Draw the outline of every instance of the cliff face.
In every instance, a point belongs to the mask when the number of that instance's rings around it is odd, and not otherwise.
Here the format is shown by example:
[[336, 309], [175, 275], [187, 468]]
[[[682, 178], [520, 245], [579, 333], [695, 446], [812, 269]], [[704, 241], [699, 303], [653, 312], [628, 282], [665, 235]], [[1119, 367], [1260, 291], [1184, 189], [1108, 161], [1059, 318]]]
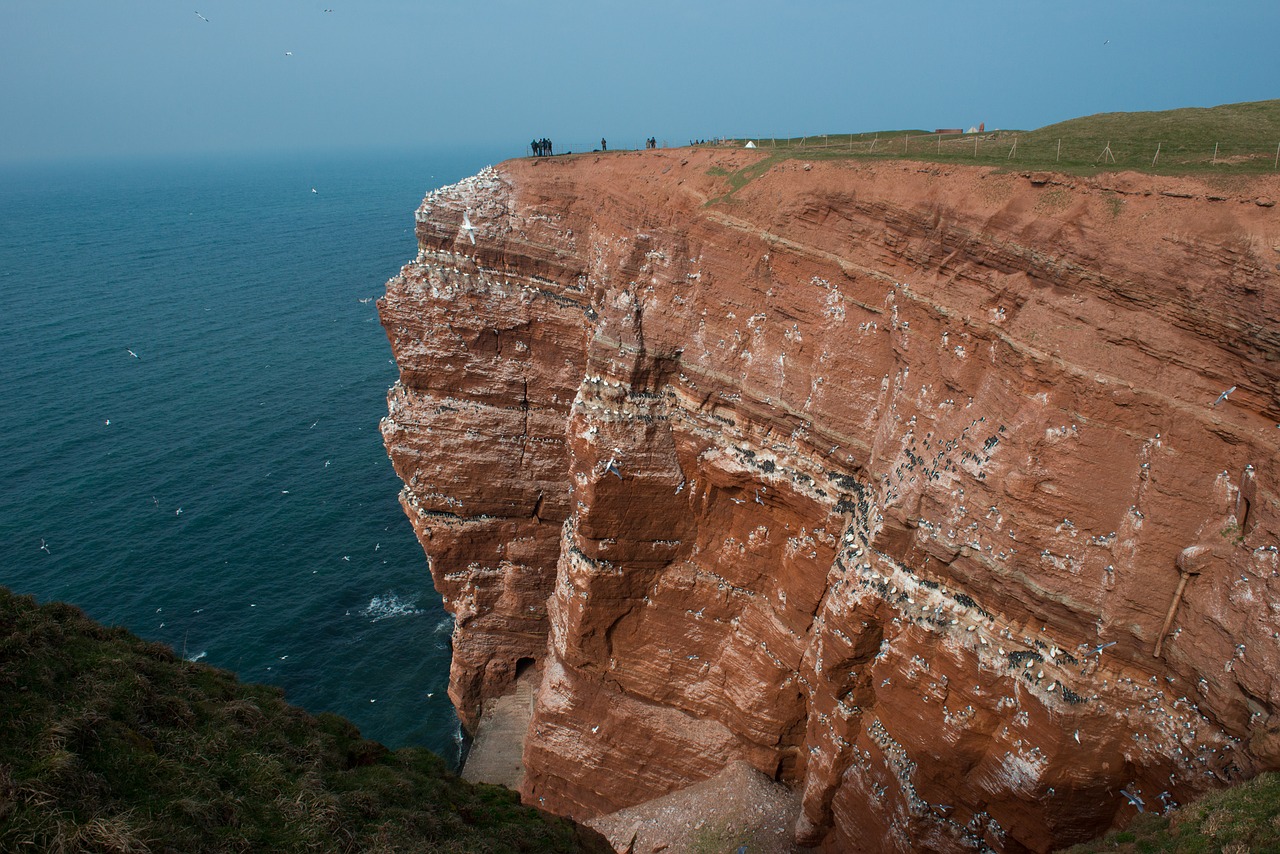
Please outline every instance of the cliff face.
[[380, 311], [401, 371], [382, 430], [437, 588], [457, 619], [450, 695], [469, 726], [485, 700], [509, 689], [524, 659], [539, 662], [543, 674], [525, 747], [525, 800], [582, 819], [638, 803], [711, 776], [737, 758], [804, 791], [797, 839], [833, 850], [1045, 850], [1084, 839], [1132, 816], [1280, 764], [1280, 572], [1276, 475], [1280, 403], [1280, 180], [1234, 185], [1122, 174], [1086, 179], [898, 162], [784, 163], [740, 173], [765, 157], [754, 152], [666, 151], [511, 162], [428, 196], [417, 213], [418, 258], [389, 283]]

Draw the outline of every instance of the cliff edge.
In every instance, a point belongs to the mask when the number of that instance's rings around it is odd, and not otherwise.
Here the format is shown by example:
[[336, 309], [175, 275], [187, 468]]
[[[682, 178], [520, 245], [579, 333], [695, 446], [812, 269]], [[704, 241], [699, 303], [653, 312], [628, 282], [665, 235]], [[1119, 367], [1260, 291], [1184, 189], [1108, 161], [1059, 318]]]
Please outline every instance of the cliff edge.
[[1145, 810], [1158, 811], [1280, 765], [1280, 567], [1276, 467], [1280, 428], [1280, 179], [1169, 178], [1122, 173], [1089, 178], [888, 161], [770, 162], [762, 152], [669, 150], [513, 161], [428, 195], [415, 215], [419, 255], [389, 282], [379, 308], [400, 372], [382, 428], [408, 513], [455, 626], [450, 694], [467, 727], [532, 664], [542, 670], [523, 754], [525, 802], [583, 820], [706, 781], [738, 759], [803, 793], [796, 842], [835, 851], [1044, 851], [1089, 839]]

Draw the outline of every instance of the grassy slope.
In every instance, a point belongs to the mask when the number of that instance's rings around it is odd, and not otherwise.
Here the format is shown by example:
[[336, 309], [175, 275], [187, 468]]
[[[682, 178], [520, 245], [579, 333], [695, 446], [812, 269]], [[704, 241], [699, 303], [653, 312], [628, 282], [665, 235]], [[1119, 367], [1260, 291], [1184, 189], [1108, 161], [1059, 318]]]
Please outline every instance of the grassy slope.
[[[793, 158], [906, 158], [930, 162], [994, 165], [1017, 169], [1048, 169], [1079, 174], [1119, 170], [1132, 170], [1160, 174], [1193, 174], [1226, 175], [1269, 173], [1275, 171], [1280, 135], [1280, 99], [1158, 112], [1108, 113], [1068, 120], [1033, 131], [997, 131], [940, 137], [925, 131], [895, 131], [756, 141], [771, 163]], [[1152, 165], [1159, 145], [1159, 159]], [[1104, 154], [1109, 144], [1111, 159]]]
[[1198, 801], [1181, 808], [1167, 818], [1147, 813], [1138, 816], [1126, 830], [1110, 833], [1100, 840], [1066, 849], [1065, 854], [1099, 854], [1103, 852], [1121, 852], [1125, 854], [1216, 854], [1275, 854], [1280, 851], [1280, 775], [1271, 773], [1262, 775], [1244, 784], [1210, 794]]
[[448, 773], [440, 757], [421, 749], [390, 750], [360, 736], [354, 725], [334, 715], [313, 716], [286, 703], [277, 689], [239, 683], [232, 673], [177, 658], [167, 646], [143, 642], [122, 629], [101, 627], [70, 606], [58, 603], [41, 606], [0, 587], [0, 851], [385, 851], [500, 852], [606, 850], [570, 823], [520, 805], [515, 794], [501, 787], [471, 785]]

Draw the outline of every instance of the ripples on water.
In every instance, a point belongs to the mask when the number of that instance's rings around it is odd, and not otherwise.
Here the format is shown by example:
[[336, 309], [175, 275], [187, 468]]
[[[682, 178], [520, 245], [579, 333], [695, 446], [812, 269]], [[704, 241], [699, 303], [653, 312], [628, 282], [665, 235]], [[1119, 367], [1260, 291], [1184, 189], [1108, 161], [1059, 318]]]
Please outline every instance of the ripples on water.
[[449, 622], [430, 583], [425, 559], [397, 502], [399, 486], [377, 431], [395, 369], [372, 301], [413, 252], [412, 213], [425, 191], [472, 173], [495, 159], [481, 152], [207, 163], [73, 165], [0, 170], [0, 445], [0, 583], [39, 599], [72, 601], [94, 618], [170, 645], [181, 655], [233, 670], [246, 680], [280, 685], [291, 701], [313, 711], [332, 710], [352, 718], [366, 735], [394, 746], [422, 744], [456, 761], [456, 718], [447, 698]]

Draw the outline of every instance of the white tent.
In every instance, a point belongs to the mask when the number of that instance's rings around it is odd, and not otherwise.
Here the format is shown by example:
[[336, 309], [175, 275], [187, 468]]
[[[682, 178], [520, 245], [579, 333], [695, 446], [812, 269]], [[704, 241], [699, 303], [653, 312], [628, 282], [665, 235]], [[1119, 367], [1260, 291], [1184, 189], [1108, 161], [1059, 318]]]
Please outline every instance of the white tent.
[[754, 141], [748, 141], [745, 145], [744, 147], [747, 148], [753, 149], [757, 147]]

